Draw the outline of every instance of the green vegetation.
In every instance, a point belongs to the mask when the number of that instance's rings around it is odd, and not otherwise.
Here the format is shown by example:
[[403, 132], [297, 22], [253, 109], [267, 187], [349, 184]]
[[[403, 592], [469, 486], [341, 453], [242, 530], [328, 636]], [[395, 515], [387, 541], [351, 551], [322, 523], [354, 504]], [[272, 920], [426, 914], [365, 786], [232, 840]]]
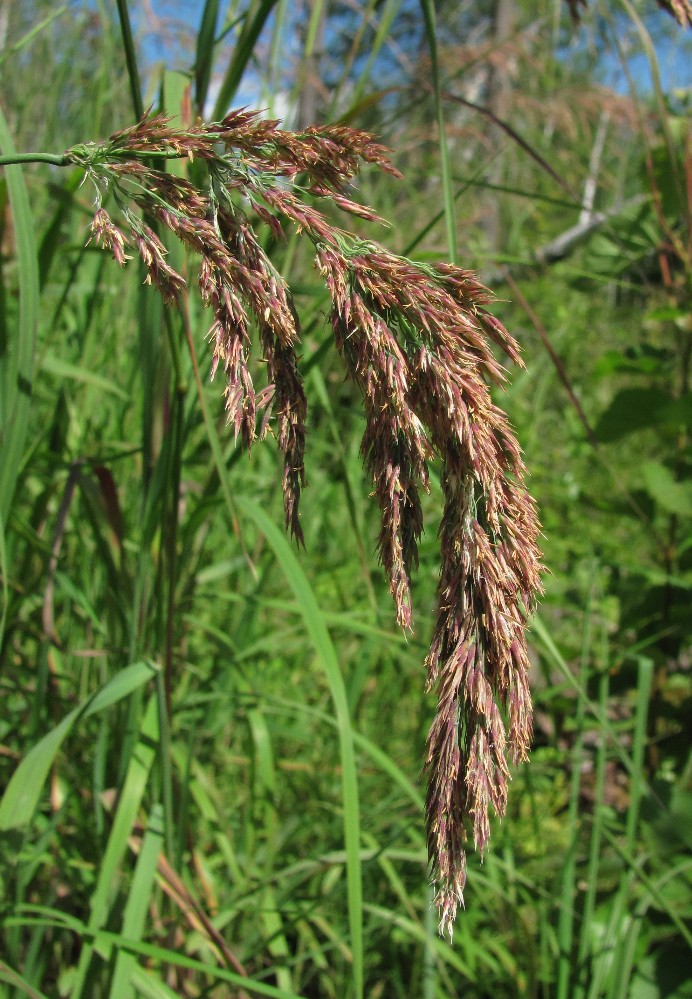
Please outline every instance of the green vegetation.
[[[681, 999], [692, 995], [692, 682], [692, 395], [692, 146], [688, 92], [673, 87], [658, 66], [690, 55], [690, 35], [657, 6], [692, 20], [686, 1], [599, 4], [388, 0], [340, 5], [267, 0], [181, 4], [182, 18], [152, 21], [150, 4], [0, 2], [0, 158], [0, 226], [0, 997], [282, 997]], [[431, 462], [413, 590], [414, 633], [403, 635], [376, 549], [380, 517], [359, 449], [366, 425], [362, 394], [334, 347], [329, 298], [308, 239], [255, 224], [263, 256], [289, 282], [302, 329], [298, 363], [308, 404], [305, 487], [297, 523], [282, 496], [285, 454], [280, 428], [246, 452], [228, 424], [222, 372], [210, 383], [212, 315], [196, 291], [200, 256], [159, 228], [170, 266], [188, 282], [164, 304], [138, 258], [120, 268], [93, 238], [94, 186], [64, 150], [131, 127], [149, 104], [183, 130], [251, 100], [299, 131], [316, 121], [370, 130], [387, 146], [403, 180], [366, 164], [350, 195], [391, 222], [389, 228], [318, 204], [330, 221], [421, 264], [420, 275], [447, 261], [476, 270], [499, 297], [490, 308], [521, 345], [524, 363], [494, 395], [516, 429], [543, 525], [544, 595], [528, 633], [535, 729], [530, 761], [513, 768], [505, 819], [491, 817], [492, 841], [481, 863], [469, 827], [467, 883], [452, 942], [438, 935], [425, 832], [425, 741], [437, 708], [423, 666], [434, 631], [445, 476], [441, 461]], [[208, 184], [197, 159], [165, 161], [172, 186]], [[256, 339], [247, 366], [259, 387], [266, 382], [267, 348]], [[152, 62], [152, 26], [170, 54], [167, 67]], [[400, 331], [419, 347], [423, 334], [401, 320]], [[111, 180], [102, 205], [119, 220]], [[135, 216], [149, 223], [156, 207], [141, 200]], [[281, 529], [285, 519], [306, 545], [299, 549]]]

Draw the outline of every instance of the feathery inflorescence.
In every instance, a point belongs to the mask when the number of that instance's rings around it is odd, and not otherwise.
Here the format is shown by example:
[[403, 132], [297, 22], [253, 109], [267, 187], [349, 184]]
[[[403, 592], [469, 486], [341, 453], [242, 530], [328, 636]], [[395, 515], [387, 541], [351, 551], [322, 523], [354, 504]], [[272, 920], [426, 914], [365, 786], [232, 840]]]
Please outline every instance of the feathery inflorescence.
[[[657, 6], [675, 18], [675, 19], [681, 27], [692, 27], [692, 0], [655, 0]], [[588, 7], [588, 0], [567, 0], [573, 22], [578, 25], [583, 13]]]
[[[527, 488], [519, 446], [504, 413], [493, 403], [490, 387], [503, 385], [506, 376], [491, 347], [520, 364], [518, 345], [486, 308], [492, 297], [472, 273], [448, 264], [426, 265], [401, 258], [334, 225], [317, 205], [327, 201], [348, 213], [373, 221], [378, 216], [349, 197], [348, 187], [365, 161], [397, 175], [384, 150], [365, 133], [335, 125], [291, 133], [249, 111], [233, 111], [220, 123], [175, 130], [164, 116], [149, 116], [100, 145], [76, 146], [68, 154], [97, 186], [97, 209], [91, 227], [93, 237], [123, 265], [136, 251], [151, 283], [168, 303], [178, 301], [186, 282], [166, 261], [167, 250], [158, 233], [168, 230], [200, 257], [199, 286], [203, 302], [211, 308], [212, 376], [222, 368], [228, 421], [246, 449], [265, 435], [275, 412], [278, 444], [284, 456], [283, 494], [287, 529], [302, 543], [298, 501], [305, 482], [304, 459], [307, 404], [298, 367], [299, 324], [288, 286], [271, 262], [254, 232], [258, 219], [279, 237], [287, 221], [310, 239], [332, 302], [330, 319], [337, 348], [363, 397], [367, 422], [361, 450], [382, 513], [378, 547], [402, 629], [412, 629], [411, 580], [423, 527], [421, 492], [429, 489], [429, 462], [439, 459], [445, 506], [440, 526], [441, 566], [435, 627], [426, 663], [429, 688], [437, 689], [437, 712], [429, 733], [426, 764], [428, 845], [442, 931], [450, 934], [465, 885], [467, 837], [482, 854], [489, 840], [489, 810], [504, 814], [509, 776], [508, 761], [525, 760], [532, 735], [525, 624], [541, 590], [538, 516]], [[210, 178], [206, 192], [158, 167], [173, 156], [205, 160]], [[255, 330], [268, 371], [268, 384], [256, 392], [248, 358]], [[124, 222], [118, 226], [102, 204], [107, 193], [112, 193]]]

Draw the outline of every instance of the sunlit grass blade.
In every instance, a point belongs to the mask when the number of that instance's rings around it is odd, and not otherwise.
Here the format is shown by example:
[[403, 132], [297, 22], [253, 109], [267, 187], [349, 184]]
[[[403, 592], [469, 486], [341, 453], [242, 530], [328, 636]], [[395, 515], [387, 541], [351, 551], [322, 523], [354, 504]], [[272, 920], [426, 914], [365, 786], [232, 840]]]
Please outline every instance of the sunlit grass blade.
[[[124, 912], [122, 927], [123, 935], [132, 940], [140, 940], [144, 934], [151, 895], [155, 882], [158, 858], [163, 846], [163, 808], [157, 803], [152, 809], [142, 842]], [[127, 999], [134, 994], [132, 976], [137, 959], [131, 952], [120, 951], [117, 956], [110, 988], [110, 999]]]
[[63, 15], [69, 8], [69, 4], [64, 3], [41, 19], [35, 24], [19, 39], [10, 46], [5, 46], [0, 54], [0, 67], [11, 56], [16, 54], [29, 45], [46, 29], [57, 19]]
[[[257, 877], [262, 880], [271, 878], [276, 847], [278, 820], [275, 804], [276, 785], [277, 781], [271, 732], [262, 710], [252, 709], [246, 713], [252, 741], [254, 797], [261, 820], [263, 866], [257, 869]], [[290, 952], [284, 931], [282, 917], [272, 885], [268, 883], [258, 898], [258, 907], [261, 912], [269, 951], [275, 963], [275, 970], [278, 986], [286, 990], [291, 989], [291, 975], [287, 966]], [[252, 815], [249, 821], [255, 821]]]
[[[413, 783], [389, 755], [369, 739], [360, 733], [354, 730], [353, 737], [355, 745], [381, 769], [413, 804], [421, 812], [421, 819], [424, 806], [424, 797]], [[271, 698], [270, 705], [276, 705], [277, 709], [303, 713], [325, 724], [335, 727], [339, 726], [339, 720], [308, 705], [297, 702], [283, 700], [278, 698]]]
[[318, 603], [302, 568], [285, 536], [275, 523], [254, 503], [245, 497], [236, 497], [236, 504], [245, 516], [254, 521], [269, 542], [301, 609], [305, 623], [328, 680], [337, 718], [342, 772], [342, 784], [344, 831], [347, 859], [347, 876], [350, 940], [350, 945], [353, 955], [353, 973], [355, 996], [363, 996], [363, 944], [362, 879], [359, 849], [360, 845], [360, 818], [357, 774], [353, 744], [353, 734], [345, 685], [334, 647]]
[[267, 850], [270, 855], [274, 847], [274, 839], [276, 832], [277, 819], [274, 804], [276, 785], [276, 778], [271, 733], [262, 710], [248, 710], [247, 717], [252, 743], [254, 767], [255, 793], [257, 801], [261, 803], [263, 832]]
[[212, 73], [215, 50], [216, 29], [219, 11], [219, 0], [206, 0], [203, 11], [197, 38], [195, 65], [195, 103], [199, 114], [203, 115]]
[[[676, 910], [662, 895], [658, 880], [654, 882], [644, 871], [644, 858], [634, 858], [621, 844], [617, 837], [606, 828], [603, 833], [624, 862], [635, 879], [639, 881], [646, 890], [650, 897], [666, 914], [674, 924], [685, 944], [692, 950], [692, 933]], [[660, 881], [663, 885], [669, 878], [692, 869], [692, 861], [687, 860], [661, 877]]]
[[149, 972], [136, 964], [132, 970], [131, 979], [139, 998], [140, 994], [145, 999], [179, 999], [180, 993], [172, 989], [154, 972]]
[[[572, 771], [569, 803], [567, 815], [567, 826], [570, 831], [570, 839], [564, 861], [557, 938], [559, 956], [556, 999], [569, 999], [573, 966], [573, 942], [574, 908], [576, 892], [577, 853], [579, 849], [581, 828], [579, 817], [579, 808], [584, 741], [585, 701], [581, 697], [577, 703], [574, 744], [572, 754]], [[584, 612], [584, 620], [579, 683], [585, 691], [588, 686], [589, 665], [591, 656], [591, 588]]]
[[105, 924], [113, 900], [112, 895], [113, 882], [128, 848], [128, 841], [138, 814], [149, 777], [149, 773], [159, 746], [159, 698], [155, 695], [150, 698], [140, 727], [139, 740], [130, 760], [105, 852], [99, 868], [98, 879], [90, 899], [90, 915], [70, 999], [80, 999], [84, 996], [93, 955], [97, 931]]
[[[570, 837], [564, 862], [557, 937], [559, 955], [558, 962], [557, 999], [567, 999], [571, 995], [570, 982], [573, 966], [572, 958], [575, 891], [576, 883], [577, 858], [580, 842], [579, 803], [582, 762], [585, 708], [583, 700], [579, 700], [577, 707], [576, 728], [577, 733], [572, 754], [572, 777], [567, 821]], [[585, 678], [586, 671], [581, 674]]]
[[[593, 925], [602, 847], [604, 815], [604, 800], [606, 765], [608, 755], [606, 739], [600, 738], [597, 751], [593, 813], [592, 817], [588, 864], [585, 879], [587, 887], [581, 916], [582, 920], [579, 942], [573, 999], [583, 999], [588, 982], [589, 960], [593, 935]], [[607, 709], [609, 689], [609, 676], [604, 662], [599, 678], [598, 699], [599, 709], [604, 716]]]
[[29, 752], [16, 769], [0, 802], [0, 830], [18, 829], [30, 822], [41, 794], [48, 772], [63, 741], [78, 719], [96, 714], [129, 695], [153, 677], [155, 671], [147, 662], [133, 664], [117, 673], [105, 686], [82, 705], [71, 712]]
[[[618, 889], [614, 897], [600, 952], [594, 963], [594, 972], [590, 984], [589, 999], [605, 994], [611, 997], [619, 992], [625, 972], [623, 964], [626, 960], [628, 935], [632, 926], [631, 905], [634, 886], [637, 881], [649, 885], [649, 880], [643, 870], [644, 858], [634, 858], [635, 836], [639, 819], [639, 811], [641, 800], [647, 788], [643, 767], [644, 754], [646, 745], [646, 723], [654, 663], [640, 655], [639, 661], [637, 695], [630, 772], [630, 796], [625, 827], [625, 844], [621, 845], [616, 835], [604, 825], [602, 834], [625, 862]], [[671, 918], [676, 918], [671, 912]]]
[[284, 928], [284, 923], [276, 894], [269, 884], [260, 895], [260, 905], [268, 950], [272, 957], [274, 973], [279, 987], [288, 992], [291, 988], [291, 973], [288, 965], [290, 961], [291, 954]]
[[44, 993], [28, 982], [17, 972], [0, 959], [0, 980], [10, 985], [22, 995], [26, 995], [30, 999], [49, 999]]
[[431, 62], [431, 70], [434, 92], [434, 97], [439, 138], [441, 178], [442, 183], [448, 253], [452, 263], [456, 263], [458, 257], [455, 210], [455, 202], [453, 189], [444, 111], [441, 90], [435, 6], [434, 0], [420, 0], [423, 15]]
[[[614, 977], [611, 994], [614, 999], [629, 999], [634, 990], [631, 978], [636, 959], [640, 934], [645, 925], [645, 917], [652, 902], [658, 903], [665, 898], [663, 892], [667, 883], [678, 880], [689, 885], [692, 880], [692, 860], [687, 860], [669, 869], [658, 879], [649, 883], [649, 890], [640, 901], [634, 910], [625, 940], [622, 947], [622, 953], [617, 974]], [[687, 944], [688, 948], [692, 951], [692, 939], [683, 932], [682, 938]], [[680, 925], [685, 926], [683, 921]]]
[[146, 957], [151, 960], [181, 968], [188, 969], [210, 977], [214, 982], [230, 984], [252, 996], [265, 996], [271, 999], [305, 999], [295, 992], [268, 985], [249, 977], [244, 977], [227, 969], [191, 958], [177, 951], [139, 941], [130, 940], [121, 935], [105, 931], [100, 931], [95, 935], [96, 945], [103, 946], [105, 955], [116, 948]]
[[57, 356], [51, 352], [47, 352], [41, 360], [41, 370], [62, 380], [71, 381], [92, 386], [100, 392], [111, 394], [127, 402], [130, 397], [127, 392], [111, 380], [84, 366], [70, 363]]
[[653, 662], [649, 657], [640, 656], [638, 666], [637, 691], [632, 758], [633, 767], [625, 835], [626, 848], [631, 853], [634, 849], [641, 802], [647, 790], [644, 767], [644, 758], [647, 742], [647, 722], [653, 677]]
[[135, 119], [138, 120], [143, 116], [144, 108], [138, 64], [136, 51], [133, 38], [127, 0], [116, 0], [116, 4], [120, 23], [122, 39], [125, 56], [132, 103]]
[[[630, 785], [630, 795], [625, 826], [625, 843], [624, 854], [633, 858], [636, 848], [636, 835], [639, 821], [640, 803], [645, 792], [644, 771], [644, 758], [647, 741], [647, 721], [653, 674], [653, 661], [645, 657], [639, 657], [639, 663], [632, 757], [633, 769]], [[636, 941], [640, 924], [636, 918], [628, 914], [627, 933], [618, 937], [618, 945], [613, 956], [613, 970], [611, 976], [610, 996], [614, 999], [623, 999], [631, 974], [632, 967], [631, 948], [635, 945], [629, 941]], [[628, 879], [624, 874], [620, 891], [624, 900], [627, 896], [628, 888]], [[627, 903], [623, 900], [623, 909]]]
[[[93, 931], [79, 920], [58, 911], [36, 906], [25, 906], [26, 916], [18, 914], [12, 917], [12, 922], [18, 922], [24, 925], [43, 925], [61, 928], [68, 926], [71, 932], [78, 936], [93, 939], [93, 949], [107, 962], [111, 961], [115, 952], [120, 951], [144, 957], [154, 962], [195, 971], [211, 978], [214, 982], [231, 984], [251, 995], [264, 996], [274, 999], [305, 999], [295, 992], [283, 990], [217, 966], [191, 958], [179, 951], [147, 943], [140, 940], [131, 940], [120, 934], [103, 930]], [[168, 999], [168, 993], [164, 991], [152, 992], [156, 997], [163, 996]], [[141, 976], [134, 974], [138, 989]], [[75, 995], [74, 986], [70, 996]]]
[[212, 115], [213, 120], [220, 120], [227, 112], [240, 83], [247, 66], [253, 55], [258, 37], [278, 0], [255, 0], [249, 6], [232, 56], [221, 84]]

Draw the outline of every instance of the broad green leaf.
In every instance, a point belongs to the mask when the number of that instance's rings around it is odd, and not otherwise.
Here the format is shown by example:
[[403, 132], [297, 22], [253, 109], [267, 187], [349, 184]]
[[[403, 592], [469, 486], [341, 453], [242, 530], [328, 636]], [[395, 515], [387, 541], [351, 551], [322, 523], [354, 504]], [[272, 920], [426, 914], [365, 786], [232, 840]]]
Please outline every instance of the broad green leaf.
[[670, 353], [662, 350], [656, 350], [642, 346], [642, 347], [624, 352], [617, 350], [606, 351], [598, 360], [593, 369], [593, 374], [597, 377], [608, 377], [614, 372], [629, 372], [649, 375], [663, 373], [670, 362]]
[[671, 471], [663, 465], [657, 462], [647, 462], [642, 467], [646, 489], [659, 506], [668, 512], [684, 516], [692, 516], [692, 481], [680, 482], [676, 481]]
[[672, 401], [667, 407], [665, 413], [665, 418], [668, 423], [688, 426], [692, 425], [692, 393], [687, 393]]
[[635, 431], [654, 427], [665, 421], [667, 412], [671, 404], [671, 398], [657, 388], [627, 388], [618, 392], [606, 410], [601, 416], [595, 428], [596, 437], [604, 443], [614, 442]]
[[660, 238], [657, 223], [649, 201], [628, 206], [618, 215], [609, 218], [606, 226], [591, 237], [584, 250], [583, 266], [585, 270], [602, 279], [616, 278], [641, 263], [656, 251]]

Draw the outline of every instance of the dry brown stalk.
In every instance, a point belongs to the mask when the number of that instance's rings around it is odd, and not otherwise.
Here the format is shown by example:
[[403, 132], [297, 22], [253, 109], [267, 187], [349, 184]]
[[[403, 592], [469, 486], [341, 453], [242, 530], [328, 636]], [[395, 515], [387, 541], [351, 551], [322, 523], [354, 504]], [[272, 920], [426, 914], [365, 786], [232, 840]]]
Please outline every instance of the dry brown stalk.
[[[212, 310], [213, 373], [224, 370], [227, 417], [245, 448], [266, 434], [274, 410], [284, 465], [283, 489], [286, 526], [299, 543], [303, 541], [298, 508], [304, 480], [306, 402], [298, 365], [299, 324], [289, 289], [258, 242], [248, 210], [279, 237], [287, 221], [313, 241], [317, 267], [329, 290], [335, 344], [364, 399], [366, 426], [361, 450], [381, 511], [379, 550], [402, 629], [412, 629], [411, 578], [424, 525], [420, 493], [429, 489], [429, 462], [439, 459], [445, 506], [440, 528], [441, 567], [435, 628], [426, 662], [428, 687], [437, 689], [437, 712], [429, 734], [426, 763], [428, 845], [442, 932], [450, 934], [465, 885], [467, 838], [482, 853], [489, 841], [489, 810], [505, 813], [509, 766], [527, 758], [532, 728], [525, 626], [541, 588], [538, 514], [526, 487], [521, 451], [505, 415], [492, 401], [490, 386], [504, 384], [506, 376], [491, 347], [498, 347], [510, 360], [521, 364], [518, 345], [486, 308], [492, 297], [470, 272], [448, 264], [426, 265], [408, 260], [334, 226], [315, 204], [321, 198], [358, 217], [375, 220], [375, 213], [352, 200], [347, 189], [364, 161], [396, 174], [383, 149], [365, 133], [341, 127], [316, 128], [293, 134], [245, 110], [232, 112], [220, 123], [176, 131], [163, 116], [149, 116], [98, 146], [79, 146], [67, 153], [95, 183], [98, 202], [91, 233], [123, 266], [131, 249], [141, 257], [149, 281], [169, 303], [176, 301], [185, 282], [166, 262], [166, 247], [141, 215], [155, 220], [201, 257], [199, 283], [202, 299]], [[173, 155], [205, 160], [210, 174], [207, 192], [152, 165]], [[256, 392], [249, 368], [249, 349], [256, 329], [269, 375], [268, 385]], [[104, 194], [112, 191], [125, 224], [120, 229], [102, 205]]]

